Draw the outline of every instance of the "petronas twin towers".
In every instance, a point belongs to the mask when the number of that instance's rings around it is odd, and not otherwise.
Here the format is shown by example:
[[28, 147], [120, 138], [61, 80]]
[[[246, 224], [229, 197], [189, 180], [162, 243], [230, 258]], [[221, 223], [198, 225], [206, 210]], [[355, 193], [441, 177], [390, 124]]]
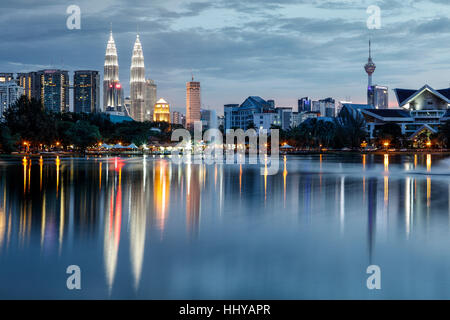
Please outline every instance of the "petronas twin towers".
[[119, 81], [119, 69], [117, 52], [112, 32], [111, 30], [106, 51], [104, 69], [104, 82], [103, 86], [104, 92], [104, 111], [120, 112], [124, 110], [136, 121], [144, 121], [150, 119], [151, 110], [156, 101], [156, 86], [152, 80], [145, 81], [145, 68], [143, 51], [139, 36], [137, 34], [132, 54], [130, 73], [130, 103], [127, 109], [124, 104], [122, 87]]

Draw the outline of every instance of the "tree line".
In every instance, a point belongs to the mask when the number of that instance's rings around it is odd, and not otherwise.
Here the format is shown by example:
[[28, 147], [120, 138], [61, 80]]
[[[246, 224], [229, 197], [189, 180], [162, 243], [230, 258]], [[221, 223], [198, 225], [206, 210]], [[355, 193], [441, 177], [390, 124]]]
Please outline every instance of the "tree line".
[[153, 123], [148, 121], [144, 122], [126, 121], [119, 123], [113, 123], [108, 115], [97, 113], [90, 114], [84, 113], [56, 113], [44, 109], [40, 101], [23, 96], [4, 112], [4, 118], [0, 125], [0, 149], [4, 152], [13, 152], [24, 143], [32, 149], [41, 149], [58, 144], [63, 148], [70, 146], [84, 151], [88, 147], [101, 142], [112, 144], [120, 143], [129, 144], [133, 143], [139, 146], [148, 143], [152, 139], [159, 141], [170, 141], [171, 130], [175, 126], [164, 122]]

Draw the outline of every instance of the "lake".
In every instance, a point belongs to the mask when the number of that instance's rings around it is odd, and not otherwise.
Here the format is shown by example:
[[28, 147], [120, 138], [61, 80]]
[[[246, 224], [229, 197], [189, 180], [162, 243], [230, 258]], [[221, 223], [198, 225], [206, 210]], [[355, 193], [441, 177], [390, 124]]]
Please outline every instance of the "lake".
[[[281, 159], [279, 174], [272, 176], [260, 175], [260, 165], [218, 164], [175, 164], [168, 157], [38, 158], [0, 157], [0, 299], [63, 299], [450, 299], [450, 160], [439, 154], [396, 155], [325, 154], [317, 155], [288, 156]], [[381, 268], [381, 290], [368, 290], [366, 268], [374, 264]], [[69, 290], [66, 285], [69, 265], [78, 265], [81, 271], [81, 290]]]

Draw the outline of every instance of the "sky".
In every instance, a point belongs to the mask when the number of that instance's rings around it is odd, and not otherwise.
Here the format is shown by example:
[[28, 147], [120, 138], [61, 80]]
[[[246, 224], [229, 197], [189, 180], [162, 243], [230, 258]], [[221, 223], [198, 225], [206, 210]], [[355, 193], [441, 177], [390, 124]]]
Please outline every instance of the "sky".
[[[356, 103], [366, 103], [367, 75], [363, 69], [368, 57], [368, 40], [372, 39], [373, 59], [377, 66], [373, 83], [390, 87], [390, 107], [397, 107], [394, 88], [420, 88], [426, 83], [438, 89], [450, 87], [450, 0], [444, 0], [234, 0], [69, 0], [0, 0], [0, 72], [25, 72], [48, 68], [62, 68], [71, 72], [71, 82], [74, 70], [89, 69], [103, 71], [104, 58], [111, 22], [119, 57], [120, 79], [125, 91], [125, 96], [129, 95], [129, 77], [133, 45], [138, 31], [143, 46], [147, 78], [154, 79], [158, 86], [158, 98], [163, 97], [171, 104], [172, 110], [185, 112], [185, 86], [192, 73], [202, 87], [202, 107], [223, 113], [223, 104], [241, 103], [249, 96], [256, 95], [266, 99], [275, 99], [277, 107], [296, 106], [299, 98], [307, 96], [316, 99], [332, 97], [338, 100], [350, 100]], [[366, 11], [371, 4], [381, 8], [381, 29], [369, 30], [366, 23], [369, 15]], [[68, 29], [66, 23], [70, 15], [65, 12], [70, 5], [80, 6], [81, 29]]]

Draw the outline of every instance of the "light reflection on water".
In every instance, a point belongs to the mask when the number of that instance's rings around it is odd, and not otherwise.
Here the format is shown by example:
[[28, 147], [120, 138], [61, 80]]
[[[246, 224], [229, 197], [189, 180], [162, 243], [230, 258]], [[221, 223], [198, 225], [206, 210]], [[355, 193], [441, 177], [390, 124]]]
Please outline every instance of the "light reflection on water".
[[[168, 299], [262, 298], [270, 299], [335, 298], [450, 298], [450, 250], [450, 162], [439, 155], [340, 155], [326, 155], [283, 157], [278, 175], [268, 176], [266, 163], [263, 177], [256, 165], [224, 165], [175, 164], [165, 157], [105, 158], [24, 158], [20, 161], [10, 158], [0, 158], [0, 298], [137, 298]], [[371, 263], [382, 266], [382, 291], [372, 292], [365, 287], [366, 269]], [[82, 290], [77, 292], [66, 290], [66, 267], [72, 264], [80, 265], [82, 272]]]

